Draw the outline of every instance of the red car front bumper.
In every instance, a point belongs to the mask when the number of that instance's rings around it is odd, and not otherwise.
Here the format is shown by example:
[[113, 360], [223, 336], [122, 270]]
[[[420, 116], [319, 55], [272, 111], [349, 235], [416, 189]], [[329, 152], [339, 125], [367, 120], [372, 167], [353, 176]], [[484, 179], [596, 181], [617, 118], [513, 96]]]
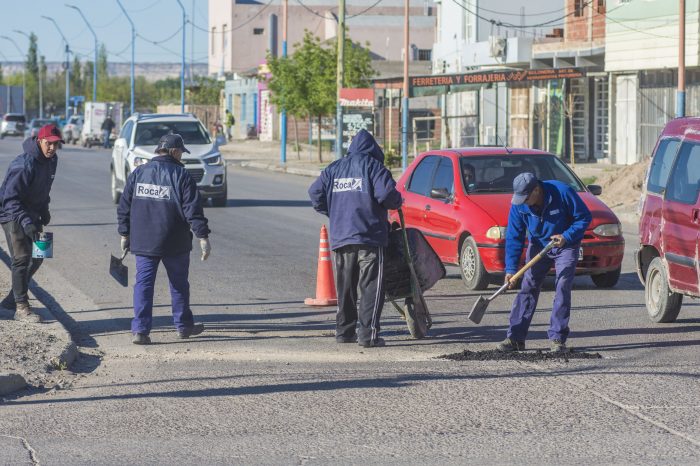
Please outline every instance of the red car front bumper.
[[[585, 275], [598, 274], [614, 270], [621, 266], [624, 253], [624, 239], [620, 239], [601, 241], [603, 240], [586, 240], [582, 242], [583, 254], [583, 258], [579, 260], [576, 271], [576, 273]], [[505, 270], [505, 251], [503, 243], [492, 247], [481, 244], [479, 246], [479, 251], [484, 267], [487, 272], [495, 274], [503, 274]], [[525, 250], [523, 250], [521, 261], [521, 267], [525, 262]]]

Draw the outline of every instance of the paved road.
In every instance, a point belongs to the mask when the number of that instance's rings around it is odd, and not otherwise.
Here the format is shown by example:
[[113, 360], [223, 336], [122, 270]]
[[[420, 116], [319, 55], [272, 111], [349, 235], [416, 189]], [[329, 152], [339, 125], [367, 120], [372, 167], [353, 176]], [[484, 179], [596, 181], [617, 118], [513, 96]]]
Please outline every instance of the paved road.
[[[209, 328], [203, 336], [184, 343], [173, 339], [166, 282], [160, 277], [157, 285], [154, 345], [142, 348], [130, 344], [131, 290], [118, 287], [107, 274], [109, 254], [118, 251], [114, 206], [109, 203], [108, 152], [68, 148], [63, 150], [51, 200], [56, 257], [46, 263], [37, 276], [40, 296], [52, 305], [72, 331], [83, 354], [67, 389], [10, 398], [0, 405], [0, 464], [204, 464], [377, 464], [431, 464], [498, 463], [546, 464], [641, 463], [696, 464], [700, 461], [700, 349], [700, 308], [688, 300], [676, 324], [654, 326], [645, 315], [642, 290], [633, 272], [630, 252], [635, 242], [634, 233], [627, 236], [628, 251], [621, 282], [614, 290], [598, 291], [586, 277], [576, 278], [571, 343], [578, 348], [600, 352], [604, 359], [534, 364], [510, 361], [458, 362], [434, 358], [445, 353], [489, 348], [502, 338], [512, 294], [493, 302], [481, 326], [472, 326], [465, 317], [477, 294], [465, 292], [455, 268], [427, 296], [435, 321], [432, 338], [413, 342], [393, 309], [385, 308], [383, 324], [389, 347], [365, 351], [353, 345], [336, 345], [332, 337], [334, 310], [305, 308], [301, 301], [313, 293], [320, 217], [310, 209], [305, 195], [308, 178], [229, 168], [229, 206], [206, 209], [212, 228], [212, 259], [202, 264], [194, 254], [191, 276], [193, 311]], [[545, 348], [548, 313], [538, 312], [532, 328], [530, 346]], [[16, 138], [0, 141], [0, 168], [3, 172], [21, 142]], [[552, 303], [551, 282], [539, 301], [542, 312]], [[128, 260], [133, 279], [133, 259]]]

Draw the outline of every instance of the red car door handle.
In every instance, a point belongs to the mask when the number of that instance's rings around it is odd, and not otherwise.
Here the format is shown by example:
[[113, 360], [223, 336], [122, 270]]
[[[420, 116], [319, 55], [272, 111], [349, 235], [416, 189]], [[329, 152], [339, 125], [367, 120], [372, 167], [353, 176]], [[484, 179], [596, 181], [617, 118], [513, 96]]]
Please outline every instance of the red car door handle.
[[431, 210], [431, 206], [430, 205], [426, 205], [425, 208], [426, 211], [430, 211]]
[[700, 209], [693, 209], [692, 212], [692, 219], [693, 223], [699, 223], [700, 217]]

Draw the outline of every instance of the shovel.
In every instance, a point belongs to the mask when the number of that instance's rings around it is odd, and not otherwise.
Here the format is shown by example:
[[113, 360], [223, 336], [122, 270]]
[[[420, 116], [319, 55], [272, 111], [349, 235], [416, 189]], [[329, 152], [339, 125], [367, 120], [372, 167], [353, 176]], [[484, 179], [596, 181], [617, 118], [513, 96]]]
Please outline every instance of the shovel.
[[514, 283], [529, 269], [536, 263], [549, 251], [554, 247], [554, 242], [550, 241], [542, 250], [511, 277], [510, 281], [501, 286], [494, 294], [489, 297], [480, 296], [473, 306], [468, 316], [469, 319], [476, 324], [480, 323], [490, 302], [500, 295], [506, 292], [510, 283]]
[[124, 287], [128, 287], [128, 268], [122, 263], [128, 252], [129, 249], [125, 250], [120, 258], [118, 258], [113, 255], [110, 256], [110, 266], [109, 270], [110, 274], [118, 283]]

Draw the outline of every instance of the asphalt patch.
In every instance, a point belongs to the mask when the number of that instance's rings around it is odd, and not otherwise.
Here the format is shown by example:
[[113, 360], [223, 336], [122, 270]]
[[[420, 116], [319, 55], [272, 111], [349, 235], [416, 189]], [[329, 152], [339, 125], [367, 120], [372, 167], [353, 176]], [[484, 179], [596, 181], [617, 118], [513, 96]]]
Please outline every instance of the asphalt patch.
[[577, 351], [559, 352], [554, 352], [538, 350], [534, 351], [510, 352], [506, 352], [495, 350], [473, 351], [465, 350], [461, 352], [439, 356], [437, 358], [458, 361], [495, 361], [504, 360], [513, 361], [536, 362], [551, 360], [567, 362], [571, 359], [602, 359], [602, 356], [598, 353], [581, 352]]

